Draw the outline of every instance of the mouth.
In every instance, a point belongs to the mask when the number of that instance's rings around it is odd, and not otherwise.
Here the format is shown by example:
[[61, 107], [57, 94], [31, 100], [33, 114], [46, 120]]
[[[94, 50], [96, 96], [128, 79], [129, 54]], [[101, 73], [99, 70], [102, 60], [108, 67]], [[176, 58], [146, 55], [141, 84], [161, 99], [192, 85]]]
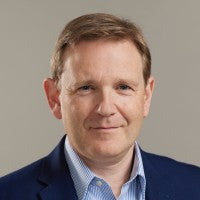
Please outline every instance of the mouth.
[[93, 130], [102, 132], [106, 132], [113, 131], [119, 128], [120, 127], [96, 127], [91, 129], [93, 129]]
[[115, 129], [119, 127], [95, 127], [97, 128], [92, 128], [95, 129]]

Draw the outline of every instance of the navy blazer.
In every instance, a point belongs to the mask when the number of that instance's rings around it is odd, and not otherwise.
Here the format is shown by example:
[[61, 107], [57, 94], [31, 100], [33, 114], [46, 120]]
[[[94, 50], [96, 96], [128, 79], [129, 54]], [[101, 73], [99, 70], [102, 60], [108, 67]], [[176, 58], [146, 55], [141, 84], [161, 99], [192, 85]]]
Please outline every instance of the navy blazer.
[[[10, 174], [0, 178], [0, 200], [76, 200], [78, 199], [70, 173], [64, 155], [64, 144], [65, 138], [64, 136], [57, 146], [48, 156], [41, 159], [28, 166]], [[178, 162], [172, 159], [148, 153], [141, 150], [147, 184], [146, 187], [145, 200], [200, 200], [200, 168], [195, 166]]]

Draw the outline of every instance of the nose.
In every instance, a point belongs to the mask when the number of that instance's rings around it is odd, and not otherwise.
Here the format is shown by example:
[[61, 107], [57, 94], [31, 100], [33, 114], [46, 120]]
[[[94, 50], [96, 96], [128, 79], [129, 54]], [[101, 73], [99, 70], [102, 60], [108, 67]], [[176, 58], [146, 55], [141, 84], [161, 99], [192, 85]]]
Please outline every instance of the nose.
[[110, 91], [104, 91], [104, 92], [102, 91], [100, 95], [98, 97], [98, 101], [97, 110], [96, 110], [99, 115], [106, 117], [108, 117], [115, 114], [116, 112], [116, 108], [113, 95], [112, 94]]

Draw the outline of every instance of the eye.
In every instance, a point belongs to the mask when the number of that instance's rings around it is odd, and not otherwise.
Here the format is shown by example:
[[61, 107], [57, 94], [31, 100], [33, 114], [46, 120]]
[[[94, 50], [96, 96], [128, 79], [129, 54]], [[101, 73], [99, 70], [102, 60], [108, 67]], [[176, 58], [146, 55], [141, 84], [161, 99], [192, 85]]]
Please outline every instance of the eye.
[[119, 89], [122, 90], [127, 90], [132, 89], [130, 87], [124, 84], [123, 85], [119, 85]]
[[86, 85], [79, 87], [78, 90], [86, 91], [94, 89], [91, 85]]
[[87, 95], [92, 93], [95, 89], [95, 87], [91, 85], [82, 85], [84, 86], [79, 87], [76, 92], [78, 93], [76, 94], [83, 95]]

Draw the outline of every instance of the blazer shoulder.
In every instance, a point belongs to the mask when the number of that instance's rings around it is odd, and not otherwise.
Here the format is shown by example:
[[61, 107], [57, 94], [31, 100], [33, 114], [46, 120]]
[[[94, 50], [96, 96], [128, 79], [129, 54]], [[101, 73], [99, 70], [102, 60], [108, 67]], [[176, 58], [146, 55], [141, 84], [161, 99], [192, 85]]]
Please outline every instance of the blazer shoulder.
[[[145, 152], [141, 150], [142, 159], [143, 163], [146, 180], [147, 188], [147, 194], [153, 198], [151, 199], [164, 199], [161, 197], [165, 196], [165, 198], [168, 197], [168, 199], [179, 199], [186, 200], [190, 199], [195, 200], [199, 199], [200, 195], [200, 168], [197, 166], [177, 161], [173, 159], [168, 157]], [[160, 196], [156, 198], [155, 196]]]
[[[40, 193], [46, 187], [51, 191], [48, 195], [53, 194], [52, 187], [47, 187], [49, 184], [54, 185], [54, 189], [58, 191], [63, 190], [64, 192], [66, 188], [64, 186], [60, 187], [63, 183], [67, 182], [66, 185], [70, 186], [70, 190], [72, 187], [72, 182], [70, 174], [65, 172], [68, 170], [67, 165], [64, 154], [64, 147], [65, 135], [59, 143], [50, 154], [31, 164], [23, 168], [9, 174], [1, 178], [0, 179], [0, 200], [9, 200], [16, 199], [25, 200], [29, 199], [30, 200], [34, 200], [39, 197]], [[68, 182], [66, 181], [66, 177], [68, 178]], [[57, 185], [54, 184], [57, 183]]]
[[167, 177], [171, 177], [171, 179], [175, 179], [177, 181], [191, 181], [191, 182], [200, 184], [200, 167], [190, 164], [182, 162], [176, 160], [165, 156], [157, 155], [152, 153], [148, 153], [143, 151], [143, 155], [145, 156], [154, 167], [156, 170], [162, 174], [166, 175]]
[[26, 191], [30, 190], [31, 191], [33, 187], [39, 187], [39, 185], [37, 183], [37, 178], [39, 175], [40, 171], [40, 167], [42, 163], [42, 162], [45, 158], [45, 157], [41, 159], [18, 170], [4, 176], [0, 178], [0, 199], [7, 199], [7, 195], [18, 192], [23, 192], [22, 190]]

